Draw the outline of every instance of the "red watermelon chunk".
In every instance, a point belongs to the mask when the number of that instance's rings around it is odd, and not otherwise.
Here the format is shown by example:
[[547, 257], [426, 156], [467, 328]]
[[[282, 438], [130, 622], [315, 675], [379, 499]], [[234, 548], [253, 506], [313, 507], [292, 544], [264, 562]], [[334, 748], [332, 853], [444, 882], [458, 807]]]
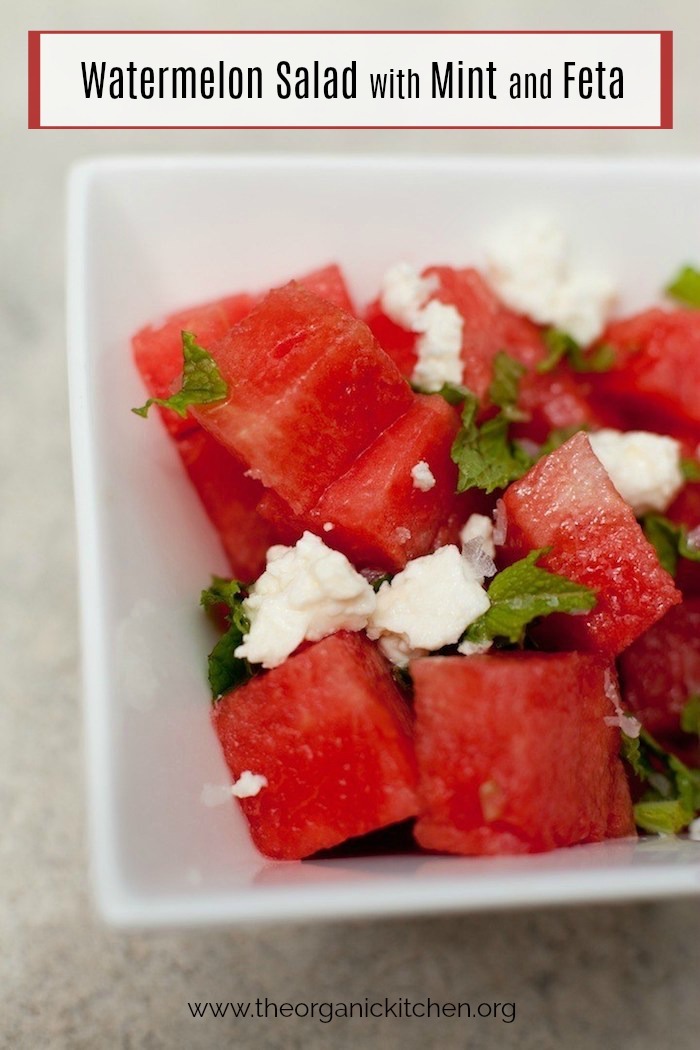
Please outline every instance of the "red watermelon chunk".
[[[408, 560], [428, 553], [440, 526], [450, 513], [457, 481], [457, 469], [450, 457], [450, 450], [459, 426], [456, 411], [441, 396], [417, 396], [412, 407], [377, 438], [344, 475], [327, 489], [311, 513], [317, 531], [329, 544], [341, 550], [358, 566], [380, 568], [393, 572], [401, 570]], [[411, 470], [421, 462], [426, 462], [435, 480], [434, 486], [424, 491], [415, 485]], [[325, 524], [331, 524], [333, 529], [324, 534]]]
[[423, 848], [467, 855], [529, 853], [635, 833], [631, 802], [619, 753], [621, 732], [604, 721], [614, 713], [604, 685], [611, 666], [597, 656], [577, 653], [550, 654], [528, 652], [468, 657], [434, 657], [411, 662], [410, 669], [415, 684], [416, 746], [419, 770], [420, 815], [415, 828], [416, 839]]
[[524, 477], [507, 488], [502, 503], [506, 526], [505, 553], [509, 560], [516, 560], [533, 549], [552, 548], [539, 562], [542, 567], [592, 588], [597, 594], [597, 606], [587, 615], [554, 614], [542, 621], [538, 629], [541, 641], [551, 648], [595, 650], [614, 655], [628, 646], [682, 598], [669, 575], [660, 565], [655, 551], [646, 539], [628, 504], [618, 494], [584, 433], [579, 433], [550, 455], [540, 460]]
[[[421, 277], [434, 279], [436, 290], [433, 297], [456, 308], [463, 318], [462, 359], [464, 364], [463, 383], [482, 400], [492, 380], [493, 360], [498, 351], [504, 350], [530, 368], [544, 357], [544, 351], [540, 331], [534, 324], [506, 308], [475, 268], [457, 269], [446, 266], [431, 266], [422, 272]], [[417, 359], [415, 349], [416, 336], [399, 327], [383, 314], [380, 303], [375, 302], [367, 309], [367, 319], [381, 346], [394, 359], [405, 376], [411, 378]]]
[[[206, 347], [222, 338], [232, 326], [242, 319], [253, 307], [253, 299], [245, 294], [237, 294], [172, 314], [159, 324], [144, 326], [133, 338], [132, 343], [135, 362], [150, 396], [166, 399], [179, 387], [183, 363], [181, 331], [190, 331], [195, 334], [200, 345]], [[172, 411], [160, 408], [161, 417], [171, 434], [176, 435], [192, 430], [198, 425], [190, 414], [184, 419]]]
[[614, 347], [618, 356], [614, 370], [595, 377], [594, 384], [600, 395], [618, 403], [628, 415], [628, 427], [666, 431], [678, 436], [690, 433], [697, 435], [700, 428], [700, 311], [681, 309], [672, 311], [651, 309], [627, 319], [610, 323], [600, 341]]
[[391, 360], [381, 350], [365, 324], [293, 283], [270, 293], [225, 339], [210, 349], [230, 390], [225, 401], [195, 409], [196, 418], [227, 448], [241, 457], [268, 488], [274, 489], [297, 513], [309, 509], [329, 484], [338, 478], [382, 431], [409, 408], [415, 397]]
[[[439, 396], [418, 395], [409, 411], [384, 431], [341, 478], [328, 487], [314, 507], [307, 514], [297, 515], [275, 492], [267, 491], [259, 505], [259, 512], [292, 544], [306, 528], [318, 534], [327, 545], [341, 551], [358, 567], [394, 572], [403, 568], [408, 560], [426, 554], [434, 547], [438, 534], [451, 516], [455, 504], [456, 468], [449, 456], [458, 425], [456, 412]], [[415, 486], [411, 471], [420, 462], [427, 462], [436, 484], [425, 492]]]
[[355, 311], [342, 271], [337, 264], [331, 264], [297, 279], [300, 285], [320, 298], [332, 303], [352, 315]]
[[553, 430], [595, 429], [604, 426], [616, 426], [618, 421], [609, 410], [604, 413], [591, 404], [585, 384], [577, 379], [566, 366], [560, 365], [551, 372], [540, 374], [533, 370], [523, 375], [519, 387], [518, 406], [530, 417], [526, 422], [515, 424], [512, 432], [514, 437], [528, 439], [540, 444], [546, 441]]
[[686, 600], [672, 609], [629, 647], [619, 658], [619, 668], [624, 701], [637, 715], [646, 729], [654, 735], [678, 734], [680, 730], [680, 715], [690, 695], [700, 693], [700, 598]]
[[415, 761], [409, 712], [379, 651], [364, 636], [340, 632], [298, 652], [277, 668], [255, 678], [223, 698], [214, 709], [213, 720], [231, 775], [236, 779], [246, 770], [265, 776], [267, 784], [255, 797], [240, 799], [255, 844], [266, 856], [296, 860], [417, 814]]
[[177, 442], [178, 452], [209, 517], [219, 534], [233, 574], [237, 579], [251, 581], [257, 578], [265, 568], [265, 555], [269, 546], [280, 541], [280, 534], [255, 510], [264, 491], [261, 483], [245, 475], [245, 467], [199, 426], [193, 432], [181, 436]]

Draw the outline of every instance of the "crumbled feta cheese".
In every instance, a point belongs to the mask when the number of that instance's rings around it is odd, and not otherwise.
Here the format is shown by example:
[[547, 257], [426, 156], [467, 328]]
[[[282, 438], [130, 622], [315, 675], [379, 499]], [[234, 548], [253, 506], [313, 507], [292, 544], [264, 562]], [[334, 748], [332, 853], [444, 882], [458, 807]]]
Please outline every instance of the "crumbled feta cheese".
[[385, 314], [400, 326], [419, 335], [416, 344], [417, 361], [412, 378], [416, 385], [429, 392], [438, 391], [444, 383], [461, 383], [463, 370], [461, 354], [463, 319], [455, 307], [430, 298], [437, 285], [432, 278], [423, 278], [408, 264], [400, 263], [390, 269], [384, 276], [380, 301]]
[[254, 773], [245, 769], [231, 787], [231, 794], [238, 799], [245, 798], [254, 797], [258, 795], [261, 789], [268, 786], [267, 778], [263, 775]]
[[466, 640], [458, 644], [458, 652], [462, 655], [466, 656], [481, 655], [488, 651], [492, 646], [492, 641], [488, 640], [480, 642], [473, 642]]
[[267, 778], [263, 775], [253, 773], [246, 769], [233, 784], [204, 784], [200, 797], [203, 804], [209, 808], [228, 803], [232, 797], [245, 798], [256, 796], [262, 788], [268, 786]]
[[383, 312], [398, 325], [409, 330], [414, 330], [413, 326], [418, 315], [435, 288], [435, 281], [429, 278], [422, 278], [412, 266], [402, 262], [391, 267], [384, 275], [382, 281], [380, 301]]
[[614, 286], [606, 274], [584, 269], [572, 271], [569, 262], [567, 241], [562, 231], [553, 220], [541, 216], [529, 216], [519, 222], [496, 231], [486, 246], [488, 273], [494, 287], [505, 303], [515, 311], [525, 314], [538, 323], [552, 325], [567, 332], [581, 344], [587, 345], [600, 335], [614, 299]]
[[328, 532], [332, 531], [334, 528], [334, 524], [330, 522], [325, 522], [323, 525], [323, 531]]
[[688, 830], [689, 838], [694, 841], [700, 841], [700, 816], [691, 822]]
[[411, 476], [413, 480], [413, 487], [423, 492], [428, 491], [435, 486], [436, 480], [431, 470], [429, 464], [424, 460], [420, 460], [411, 470]]
[[370, 638], [379, 640], [380, 647], [392, 662], [404, 667], [412, 658], [457, 642], [465, 629], [490, 607], [489, 599], [456, 545], [441, 547], [436, 553], [414, 559], [389, 582], [382, 584], [377, 595], [376, 608], [370, 616], [367, 631]]
[[638, 517], [651, 511], [664, 512], [683, 486], [684, 480], [681, 468], [681, 445], [670, 437], [642, 431], [621, 432], [613, 429], [604, 429], [590, 434], [589, 438], [592, 449], [608, 473], [612, 482], [622, 497], [632, 508]]
[[376, 603], [376, 597], [370, 584], [353, 567], [344, 555], [327, 547], [320, 538], [306, 531], [294, 547], [275, 546], [268, 551], [266, 570], [252, 587], [242, 605], [252, 625], [234, 654], [269, 669], [280, 665], [304, 640], [317, 641], [341, 629], [355, 631], [364, 629]]
[[491, 517], [474, 512], [466, 521], [460, 532], [460, 539], [463, 545], [472, 540], [479, 540], [484, 551], [491, 559], [495, 558], [494, 526]]
[[423, 309], [414, 325], [414, 330], [421, 333], [416, 343], [417, 362], [412, 377], [414, 383], [422, 389], [429, 392], [436, 392], [446, 383], [461, 384], [463, 372], [461, 354], [463, 319], [455, 307], [433, 300]]

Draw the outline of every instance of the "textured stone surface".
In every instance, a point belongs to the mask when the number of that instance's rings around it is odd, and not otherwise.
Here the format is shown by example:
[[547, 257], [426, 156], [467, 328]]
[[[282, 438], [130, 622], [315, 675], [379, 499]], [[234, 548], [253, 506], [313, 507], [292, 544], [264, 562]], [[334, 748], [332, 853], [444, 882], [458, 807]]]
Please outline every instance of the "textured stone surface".
[[[466, 0], [435, 0], [428, 16], [419, 0], [403, 3], [400, 23], [389, 1], [356, 4], [355, 25], [417, 27], [667, 27], [676, 29], [677, 128], [674, 132], [566, 133], [269, 133], [33, 132], [24, 130], [25, 36], [26, 28], [327, 27], [343, 25], [341, 9], [308, 0], [234, 7], [204, 0], [196, 7], [178, 0], [164, 7], [153, 0], [30, 2], [2, 8], [0, 127], [4, 149], [0, 177], [0, 350], [3, 380], [0, 419], [0, 809], [3, 819], [0, 841], [0, 978], [3, 990], [0, 1044], [17, 1050], [110, 1047], [149, 1050], [234, 1045], [241, 1048], [350, 1047], [362, 1039], [377, 1047], [472, 1047], [478, 1050], [621, 1047], [631, 1050], [697, 1048], [700, 1028], [700, 904], [685, 902], [425, 920], [320, 925], [148, 935], [119, 935], [98, 926], [89, 907], [84, 839], [75, 565], [63, 335], [63, 181], [69, 161], [84, 154], [135, 150], [262, 149], [616, 152], [693, 153], [700, 147], [693, 44], [700, 29], [700, 12], [683, 0], [636, 5], [629, 0], [561, 4], [561, 0], [520, 0], [489, 6]], [[186, 1003], [195, 1000], [244, 1000], [266, 995], [278, 1001], [361, 999], [368, 996], [516, 1002], [516, 1021], [470, 1020], [239, 1021], [190, 1019]]]

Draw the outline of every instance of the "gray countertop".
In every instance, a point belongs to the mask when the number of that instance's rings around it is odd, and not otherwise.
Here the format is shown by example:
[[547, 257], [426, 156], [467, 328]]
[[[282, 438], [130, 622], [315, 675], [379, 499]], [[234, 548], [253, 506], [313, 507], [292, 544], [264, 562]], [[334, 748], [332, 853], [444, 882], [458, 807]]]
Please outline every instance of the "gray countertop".
[[[335, 8], [310, 2], [262, 5], [235, 18], [213, 0], [198, 4], [196, 19], [186, 3], [158, 9], [155, 0], [89, 3], [31, 1], [20, 8], [5, 6], [1, 15], [4, 89], [0, 94], [3, 153], [1, 173], [0, 351], [2, 358], [0, 573], [0, 796], [4, 821], [0, 841], [0, 970], [4, 992], [0, 1024], [0, 1045], [14, 1048], [309, 1047], [354, 1045], [360, 1038], [380, 1047], [555, 1048], [695, 1048], [700, 1038], [700, 903], [688, 901], [444, 918], [126, 935], [104, 929], [91, 911], [85, 848], [74, 536], [63, 332], [63, 180], [70, 161], [87, 154], [139, 150], [371, 150], [503, 152], [533, 151], [692, 154], [700, 147], [695, 56], [700, 24], [700, 9], [685, 0], [644, 4], [643, 18], [631, 0], [577, 4], [544, 0], [486, 6], [445, 1], [431, 4], [430, 27], [647, 27], [676, 29], [676, 128], [673, 132], [563, 133], [268, 133], [26, 132], [24, 96], [25, 37], [27, 28], [115, 28], [332, 27], [343, 23]], [[192, 1019], [187, 1002], [268, 999], [278, 1002], [360, 1000], [366, 997], [516, 1003], [514, 1023], [490, 1019], [336, 1019], [329, 1024], [307, 1019]], [[403, 4], [400, 23], [389, 1], [357, 6], [357, 26], [427, 27], [417, 2]]]

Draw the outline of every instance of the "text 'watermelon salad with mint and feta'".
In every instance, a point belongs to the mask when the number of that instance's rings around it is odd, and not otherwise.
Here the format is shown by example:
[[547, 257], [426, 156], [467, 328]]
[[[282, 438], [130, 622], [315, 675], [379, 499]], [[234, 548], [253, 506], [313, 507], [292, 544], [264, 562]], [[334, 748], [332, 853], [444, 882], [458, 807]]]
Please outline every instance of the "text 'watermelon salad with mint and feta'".
[[337, 264], [261, 292], [235, 291], [224, 298], [183, 310], [133, 336], [134, 359], [149, 396], [139, 415], [156, 408], [222, 545], [231, 575], [212, 577], [199, 599], [220, 633], [207, 661], [214, 723], [232, 783], [204, 790], [203, 801], [237, 800], [258, 850], [272, 858], [302, 859], [323, 851], [417, 849], [467, 855], [531, 853], [644, 833], [700, 835], [700, 272], [685, 264], [649, 310], [618, 317], [615, 285], [606, 274], [573, 266], [566, 237], [552, 220], [533, 217], [495, 233], [484, 247], [485, 268], [398, 263], [387, 270], [373, 301], [359, 309]]

